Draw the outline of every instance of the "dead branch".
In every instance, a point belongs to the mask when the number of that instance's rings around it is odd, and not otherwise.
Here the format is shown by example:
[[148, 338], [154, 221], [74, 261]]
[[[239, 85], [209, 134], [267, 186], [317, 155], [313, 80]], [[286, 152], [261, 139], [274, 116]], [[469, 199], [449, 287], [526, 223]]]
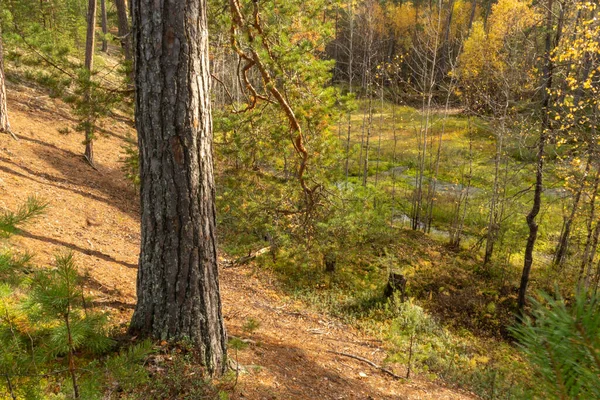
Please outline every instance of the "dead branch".
[[[211, 73], [211, 77], [221, 85], [225, 91], [232, 104], [234, 103], [234, 99], [232, 95], [227, 87], [224, 82], [215, 75], [216, 74]], [[235, 108], [234, 111], [235, 113]]]
[[241, 257], [233, 261], [224, 266], [230, 268], [242, 266], [255, 259], [259, 256], [271, 251], [271, 246], [268, 246], [257, 251]]
[[372, 361], [362, 357], [355, 355], [347, 353], [328, 350], [328, 352], [334, 354], [347, 357], [350, 358], [363, 362], [389, 375], [395, 379], [405, 379], [402, 377], [397, 375], [393, 372], [390, 370], [378, 365]]

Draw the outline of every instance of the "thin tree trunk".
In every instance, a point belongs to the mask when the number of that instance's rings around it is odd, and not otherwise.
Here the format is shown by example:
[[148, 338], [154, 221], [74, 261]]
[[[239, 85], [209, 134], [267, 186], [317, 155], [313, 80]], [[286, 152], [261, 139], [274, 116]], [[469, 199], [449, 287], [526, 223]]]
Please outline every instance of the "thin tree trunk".
[[594, 289], [593, 293], [594, 297], [596, 295], [598, 290], [598, 286], [600, 285], [600, 261], [599, 261], [596, 267], [596, 270], [594, 278], [594, 286], [593, 284]]
[[[87, 71], [87, 77], [88, 81], [86, 85], [86, 91], [84, 95], [85, 101], [89, 106], [91, 102], [91, 77], [93, 69], [93, 61], [95, 42], [95, 34], [96, 12], [97, 4], [96, 0], [89, 0], [88, 6], [86, 42], [85, 63], [85, 68]], [[89, 114], [85, 126], [85, 152], [84, 156], [90, 165], [94, 166], [94, 156], [93, 141], [94, 137], [92, 116]]]
[[394, 221], [395, 206], [396, 202], [395, 200], [396, 194], [396, 167], [397, 145], [396, 120], [395, 108], [396, 106], [396, 98], [394, 98], [392, 102], [392, 129], [394, 145], [393, 144], [392, 165], [392, 184], [391, 207], [391, 219], [390, 223], [393, 228]]
[[124, 56], [126, 61], [131, 62], [132, 60], [132, 40], [130, 32], [130, 27], [126, 5], [125, 0], [115, 0], [116, 10], [117, 8], [118, 24], [118, 34], [123, 48]]
[[554, 258], [554, 264], [557, 269], [560, 269], [563, 265], [565, 260], [568, 247], [572, 224], [573, 224], [579, 205], [580, 200], [584, 189], [592, 160], [592, 155], [590, 152], [583, 176], [575, 194], [573, 201], [571, 212], [566, 220], [560, 236]]
[[384, 85], [383, 77], [383, 73], [382, 75], [380, 93], [380, 104], [381, 102], [380, 119], [377, 152], [376, 170], [375, 181], [375, 187], [379, 186], [378, 185], [379, 179], [379, 169], [381, 154], [381, 143], [384, 121], [384, 98], [383, 83]]
[[130, 328], [131, 333], [167, 340], [188, 340], [195, 344], [200, 358], [211, 375], [220, 375], [226, 370], [226, 335], [221, 308], [217, 262], [215, 191], [213, 175], [213, 139], [210, 97], [209, 45], [206, 0], [183, 0], [175, 2], [157, 2], [153, 0], [132, 0], [132, 9], [135, 50], [136, 104], [136, 122], [140, 152], [141, 247], [137, 284], [137, 302]]
[[[428, 222], [422, 223], [423, 193], [423, 184], [427, 154], [427, 143], [431, 120], [431, 111], [433, 96], [433, 91], [436, 80], [436, 68], [438, 60], [439, 35], [436, 34], [433, 47], [431, 49], [433, 55], [431, 66], [431, 71], [427, 70], [427, 62], [424, 67], [423, 80], [422, 110], [426, 115], [425, 122], [421, 129], [422, 151], [419, 162], [419, 168], [417, 176], [417, 192], [413, 207], [414, 211], [412, 218], [412, 229], [417, 230], [421, 225], [426, 232]], [[440, 0], [439, 5], [436, 32], [439, 32], [441, 27], [441, 0]]]
[[589, 284], [589, 280], [591, 272], [591, 267], [595, 254], [598, 241], [598, 234], [600, 234], [600, 224], [597, 223], [595, 229], [593, 229], [593, 222], [595, 221], [596, 201], [597, 193], [600, 182], [600, 169], [597, 169], [596, 172], [590, 202], [590, 212], [587, 224], [587, 233], [586, 242], [579, 273], [579, 280], [581, 286], [582, 280], [586, 289]]
[[106, 0], [100, 0], [101, 6], [101, 24], [103, 35], [102, 45], [102, 49], [103, 53], [108, 51], [108, 42], [106, 36], [108, 33], [107, 13], [106, 8]]
[[474, 21], [476, 12], [477, 4], [477, 0], [472, 0], [471, 3], [471, 11], [469, 19], [468, 27], [467, 32], [470, 32]]
[[79, 400], [80, 396], [79, 391], [79, 387], [77, 382], [76, 371], [74, 356], [74, 346], [71, 329], [69, 315], [69, 311], [64, 317], [67, 332], [68, 346], [68, 367], [69, 373], [71, 377], [74, 393], [74, 398]]
[[369, 89], [368, 116], [368, 123], [366, 135], [365, 146], [365, 152], [363, 170], [363, 179], [362, 184], [365, 188], [367, 184], [369, 161], [370, 139], [372, 127], [372, 119], [373, 115], [372, 102], [372, 95]]
[[450, 103], [450, 97], [454, 90], [454, 78], [452, 78], [447, 92], [444, 110], [444, 115], [442, 125], [442, 127], [438, 136], [438, 144], [436, 152], [435, 165], [432, 182], [428, 195], [427, 210], [427, 233], [430, 233], [433, 217], [433, 210], [436, 194], [440, 166], [442, 145], [443, 145], [443, 137], [445, 133], [446, 124], [448, 116]]
[[[421, 117], [421, 125], [418, 137], [420, 150], [419, 154], [418, 167], [416, 178], [416, 194], [413, 207], [414, 210], [412, 218], [412, 230], [418, 230], [421, 225], [421, 217], [423, 193], [423, 181], [424, 177], [427, 152], [427, 135], [429, 124], [431, 97], [431, 92], [429, 97], [429, 101], [425, 102], [427, 98], [425, 92], [423, 92], [422, 105], [422, 112], [426, 112], [426, 120], [424, 125]], [[426, 81], [427, 71], [425, 66], [424, 77], [424, 89], [426, 86]]]
[[47, 23], [47, 18], [45, 9], [44, 4], [44, 0], [40, 0], [39, 3], [39, 11], [41, 15], [42, 19], [42, 24], [45, 30], [46, 29], [48, 28]]
[[8, 391], [11, 397], [11, 399], [16, 400], [17, 400], [17, 397], [15, 393], [11, 379], [9, 374], [5, 372], [4, 376], [7, 383]]
[[[12, 134], [8, 117], [7, 98], [6, 94], [5, 81], [3, 50], [2, 31], [0, 26], [0, 132], [4, 132]], [[14, 135], [12, 136], [16, 139]]]
[[[446, 74], [446, 66], [448, 62], [449, 64], [451, 54], [450, 35], [451, 28], [454, 11], [454, 6], [455, 0], [449, 0], [448, 10], [448, 14], [446, 23], [444, 31], [444, 38], [442, 44], [440, 60], [440, 71], [442, 74], [442, 79]], [[439, 6], [441, 7], [441, 3]]]
[[339, 61], [339, 46], [338, 42], [340, 42], [339, 33], [340, 32], [339, 25], [339, 15], [341, 7], [341, 2], [335, 9], [334, 31], [333, 40], [334, 45], [333, 52], [333, 60], [336, 60], [336, 66], [332, 69], [331, 82], [332, 85], [337, 81], [339, 73], [339, 66], [337, 62]]
[[[372, 33], [370, 24], [367, 24], [368, 31], [365, 38], [366, 42], [363, 52], [362, 75], [362, 86], [366, 94], [369, 98], [368, 107], [368, 113], [363, 111], [363, 122], [361, 136], [361, 146], [359, 160], [359, 174], [362, 167], [363, 176], [362, 178], [363, 186], [366, 186], [366, 178], [364, 165], [368, 165], [368, 150], [369, 132], [364, 132], [367, 127], [366, 123], [368, 114], [369, 124], [368, 128], [370, 131], [371, 117], [372, 97], [370, 88], [371, 80], [370, 69], [371, 45], [372, 40], [371, 33]], [[366, 137], [366, 152], [364, 148], [365, 141], [365, 135]], [[363, 159], [363, 152], [365, 152], [365, 156]]]
[[588, 257], [587, 264], [586, 273], [584, 283], [584, 287], [589, 288], [589, 285], [592, 273], [593, 265], [597, 249], [600, 236], [600, 221], [597, 221], [593, 236], [592, 243], [590, 248], [590, 252]]
[[[541, 196], [543, 189], [543, 176], [545, 147], [550, 128], [549, 108], [550, 106], [550, 92], [552, 85], [554, 66], [552, 58], [552, 52], [559, 42], [560, 36], [560, 27], [557, 31], [555, 43], [552, 43], [553, 19], [553, 0], [547, 0], [547, 8], [545, 44], [545, 60], [542, 90], [543, 96], [541, 113], [542, 112], [537, 156], [535, 188], [532, 208], [526, 218], [529, 232], [524, 255], [524, 263], [518, 297], [518, 305], [519, 313], [522, 314], [526, 301], [526, 296], [530, 273], [533, 262], [533, 252], [535, 244], [537, 238], [538, 226], [536, 219], [541, 207]], [[559, 18], [562, 19], [562, 10]]]
[[458, 249], [460, 248], [461, 239], [469, 202], [469, 193], [471, 184], [473, 164], [473, 136], [471, 132], [471, 122], [470, 115], [468, 120], [469, 142], [469, 170], [466, 185], [466, 189], [464, 197], [464, 206], [461, 214], [462, 192], [457, 205], [457, 225], [453, 234], [451, 234], [450, 243], [451, 247]]
[[501, 229], [502, 228], [501, 224], [505, 217], [506, 202], [508, 189], [509, 175], [509, 158], [504, 156], [504, 175], [502, 185], [502, 193], [499, 199], [499, 204], [500, 208], [498, 214], [497, 225], [497, 233], [501, 234], [499, 238], [499, 243], [501, 247], [503, 245], [506, 232]]
[[[353, 69], [353, 51], [354, 21], [354, 17], [352, 8], [352, 4], [351, 0], [348, 4], [348, 12], [350, 20], [349, 24], [350, 24], [349, 54], [348, 69], [348, 74], [349, 94], [351, 95], [353, 92], [353, 78], [354, 74]], [[351, 112], [352, 111], [348, 110], [347, 115], [347, 130], [346, 151], [345, 170], [346, 188], [348, 184], [349, 174], [349, 162], [350, 144], [352, 123], [351, 120]]]
[[[68, 348], [68, 370], [71, 377], [75, 400], [80, 398], [78, 382], [77, 383], [75, 360], [75, 347], [73, 339], [71, 326], [70, 322], [71, 306], [71, 301], [67, 299], [66, 311], [63, 315], [64, 319], [67, 336]], [[67, 288], [67, 292], [71, 294], [71, 281], [67, 276], [66, 282]]]
[[[588, 51], [584, 52], [582, 68], [578, 68], [581, 70], [581, 77], [575, 77], [578, 78], [580, 82], [586, 82], [590, 74], [593, 63], [593, 59], [592, 54]], [[580, 100], [583, 95], [583, 87], [581, 84], [577, 89], [574, 96], [573, 104], [579, 104]], [[575, 22], [575, 26], [580, 26], [581, 19], [582, 15], [582, 10], [579, 8]], [[591, 14], [588, 18], [588, 20], [595, 19], [596, 10], [595, 8], [591, 10]], [[576, 37], [575, 32], [571, 40], [575, 43]], [[579, 71], [577, 70], [576, 74], [579, 75]], [[596, 112], [594, 108], [594, 115]]]
[[486, 265], [491, 261], [495, 243], [497, 238], [499, 213], [498, 212], [499, 190], [500, 168], [501, 158], [502, 156], [506, 113], [502, 119], [500, 131], [496, 141], [496, 152], [494, 160], [494, 180], [492, 192], [492, 197], [490, 203], [488, 226], [487, 230], [484, 260], [483, 264]]
[[367, 116], [367, 109], [363, 110], [362, 122], [361, 133], [361, 139], [359, 157], [358, 169], [357, 174], [361, 174], [361, 170], [363, 165], [363, 155], [364, 149], [365, 135]]
[[410, 379], [411, 370], [413, 353], [413, 346], [415, 335], [411, 334], [410, 338], [409, 347], [409, 352], [408, 357], [406, 379]]

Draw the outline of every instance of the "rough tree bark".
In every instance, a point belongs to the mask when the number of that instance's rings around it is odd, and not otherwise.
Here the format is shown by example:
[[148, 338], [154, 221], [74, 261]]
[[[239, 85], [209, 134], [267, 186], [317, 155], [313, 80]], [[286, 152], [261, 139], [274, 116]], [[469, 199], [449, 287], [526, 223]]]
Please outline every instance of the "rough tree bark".
[[[93, 68], [93, 61], [95, 42], [95, 31], [97, 0], [89, 0], [88, 5], [87, 26], [86, 41], [85, 62], [84, 66], [88, 73], [88, 79], [91, 79], [91, 76]], [[93, 131], [91, 121], [88, 120], [88, 122], [85, 127], [85, 151], [84, 155], [87, 161], [94, 167], [93, 135]], [[88, 81], [85, 96], [85, 100], [88, 104], [91, 100], [91, 88]]]
[[138, 299], [130, 327], [132, 333], [163, 339], [188, 339], [196, 345], [209, 374], [219, 375], [226, 370], [226, 334], [222, 316], [218, 277], [216, 242], [212, 142], [213, 138], [210, 99], [210, 81], [206, 0], [132, 0], [132, 8], [136, 95], [136, 123], [140, 153], [141, 203], [141, 248], [137, 284]]

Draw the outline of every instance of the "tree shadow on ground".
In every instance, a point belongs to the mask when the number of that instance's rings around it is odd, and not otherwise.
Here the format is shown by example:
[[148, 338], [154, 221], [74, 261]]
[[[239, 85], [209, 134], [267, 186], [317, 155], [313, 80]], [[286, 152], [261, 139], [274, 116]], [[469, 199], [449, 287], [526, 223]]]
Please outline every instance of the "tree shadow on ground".
[[136, 269], [138, 267], [136, 264], [128, 263], [124, 261], [120, 261], [111, 256], [96, 250], [88, 249], [83, 248], [74, 244], [70, 243], [60, 240], [46, 237], [34, 234], [24, 230], [20, 230], [16, 233], [20, 236], [36, 240], [41, 241], [61, 247], [70, 249], [71, 250], [82, 254], [91, 256], [96, 257], [105, 261], [115, 263], [124, 266], [124, 267]]
[[[100, 164], [96, 165], [97, 171], [90, 167], [81, 155], [76, 154], [69, 150], [63, 149], [55, 145], [38, 139], [22, 138], [22, 140], [30, 143], [36, 148], [34, 154], [43, 162], [58, 171], [63, 176], [58, 176], [47, 171], [36, 170], [29, 166], [22, 165], [4, 157], [0, 157], [0, 162], [12, 165], [31, 175], [41, 177], [55, 184], [54, 186], [59, 188], [77, 193], [81, 195], [117, 208], [123, 212], [135, 218], [139, 218], [139, 207], [133, 186], [127, 183], [121, 170], [107, 167]], [[69, 187], [67, 185], [91, 190], [104, 195], [104, 196]], [[15, 170], [6, 172], [18, 174]]]
[[[11, 103], [16, 104], [18, 108], [24, 112], [44, 115], [48, 118], [52, 119], [61, 118], [71, 124], [70, 129], [81, 122], [71, 114], [72, 110], [69, 106], [57, 107], [55, 101], [48, 102], [40, 101], [34, 97], [26, 98], [22, 96], [29, 96], [25, 93], [22, 93], [21, 96], [11, 96]], [[127, 142], [127, 137], [110, 130], [100, 125], [96, 127], [96, 131], [103, 135], [110, 136]], [[117, 121], [130, 127], [134, 127], [134, 123], [132, 119], [115, 113], [111, 113], [109, 118]]]
[[[275, 342], [270, 336], [256, 335], [252, 337], [257, 343], [250, 348], [242, 351], [246, 354], [239, 357], [242, 367], [250, 352], [252, 361], [258, 364], [254, 370], [249, 366], [244, 367], [248, 370], [248, 375], [243, 379], [239, 390], [232, 395], [232, 399], [256, 398], [283, 399], [367, 399], [400, 400], [406, 397], [385, 393], [379, 388], [366, 384], [365, 380], [350, 375], [356, 375], [356, 371], [351, 370], [345, 366], [348, 360], [334, 354], [323, 355], [323, 349], [319, 357], [331, 358], [340, 371], [322, 365], [316, 362], [308, 352], [301, 348]], [[369, 366], [359, 367], [372, 375], [380, 372], [370, 370]], [[230, 357], [235, 358], [234, 350], [230, 350]], [[244, 385], [244, 381], [248, 381], [248, 385]], [[348, 369], [346, 375], [343, 369]], [[261, 382], [257, 386], [256, 381]]]
[[66, 190], [90, 199], [96, 201], [102, 202], [111, 205], [108, 199], [86, 192], [66, 186], [70, 184], [67, 180], [45, 173], [38, 172], [26, 167], [18, 165], [15, 163], [0, 156], [0, 161], [14, 166], [21, 169], [31, 175], [40, 177], [46, 181], [46, 182], [17, 171], [6, 166], [0, 165], [0, 170], [8, 174], [11, 174], [17, 177], [30, 180], [38, 184], [51, 186], [62, 190]]

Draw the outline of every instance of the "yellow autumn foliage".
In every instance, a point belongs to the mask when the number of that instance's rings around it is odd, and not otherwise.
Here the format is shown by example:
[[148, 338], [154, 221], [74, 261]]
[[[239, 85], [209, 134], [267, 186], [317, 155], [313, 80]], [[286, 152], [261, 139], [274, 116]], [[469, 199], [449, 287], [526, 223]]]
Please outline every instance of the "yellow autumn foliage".
[[469, 0], [455, 0], [453, 8], [453, 13], [452, 22], [450, 28], [450, 38], [454, 40], [460, 40], [468, 35], [468, 27], [471, 16], [472, 2]]
[[490, 53], [490, 48], [484, 28], [483, 23], [477, 20], [473, 25], [469, 37], [465, 40], [462, 53], [459, 60], [459, 73], [464, 80], [471, 80], [475, 79], [488, 68], [493, 67], [497, 62], [496, 51]]
[[396, 38], [401, 38], [406, 35], [409, 36], [415, 25], [417, 9], [409, 2], [400, 4], [389, 3], [387, 4], [385, 13], [389, 24]]
[[537, 23], [541, 17], [532, 6], [532, 1], [528, 0], [500, 0], [493, 5], [491, 14], [488, 20], [488, 39], [498, 49], [502, 46], [502, 42], [508, 37], [525, 31]]
[[459, 73], [462, 79], [468, 81], [477, 80], [484, 76], [488, 78], [500, 77], [504, 73], [508, 61], [506, 57], [508, 52], [504, 48], [509, 45], [511, 38], [518, 36], [536, 24], [540, 16], [533, 7], [531, 0], [499, 0], [493, 7], [486, 26], [480, 21], [475, 21], [468, 37], [465, 41], [459, 61]]

